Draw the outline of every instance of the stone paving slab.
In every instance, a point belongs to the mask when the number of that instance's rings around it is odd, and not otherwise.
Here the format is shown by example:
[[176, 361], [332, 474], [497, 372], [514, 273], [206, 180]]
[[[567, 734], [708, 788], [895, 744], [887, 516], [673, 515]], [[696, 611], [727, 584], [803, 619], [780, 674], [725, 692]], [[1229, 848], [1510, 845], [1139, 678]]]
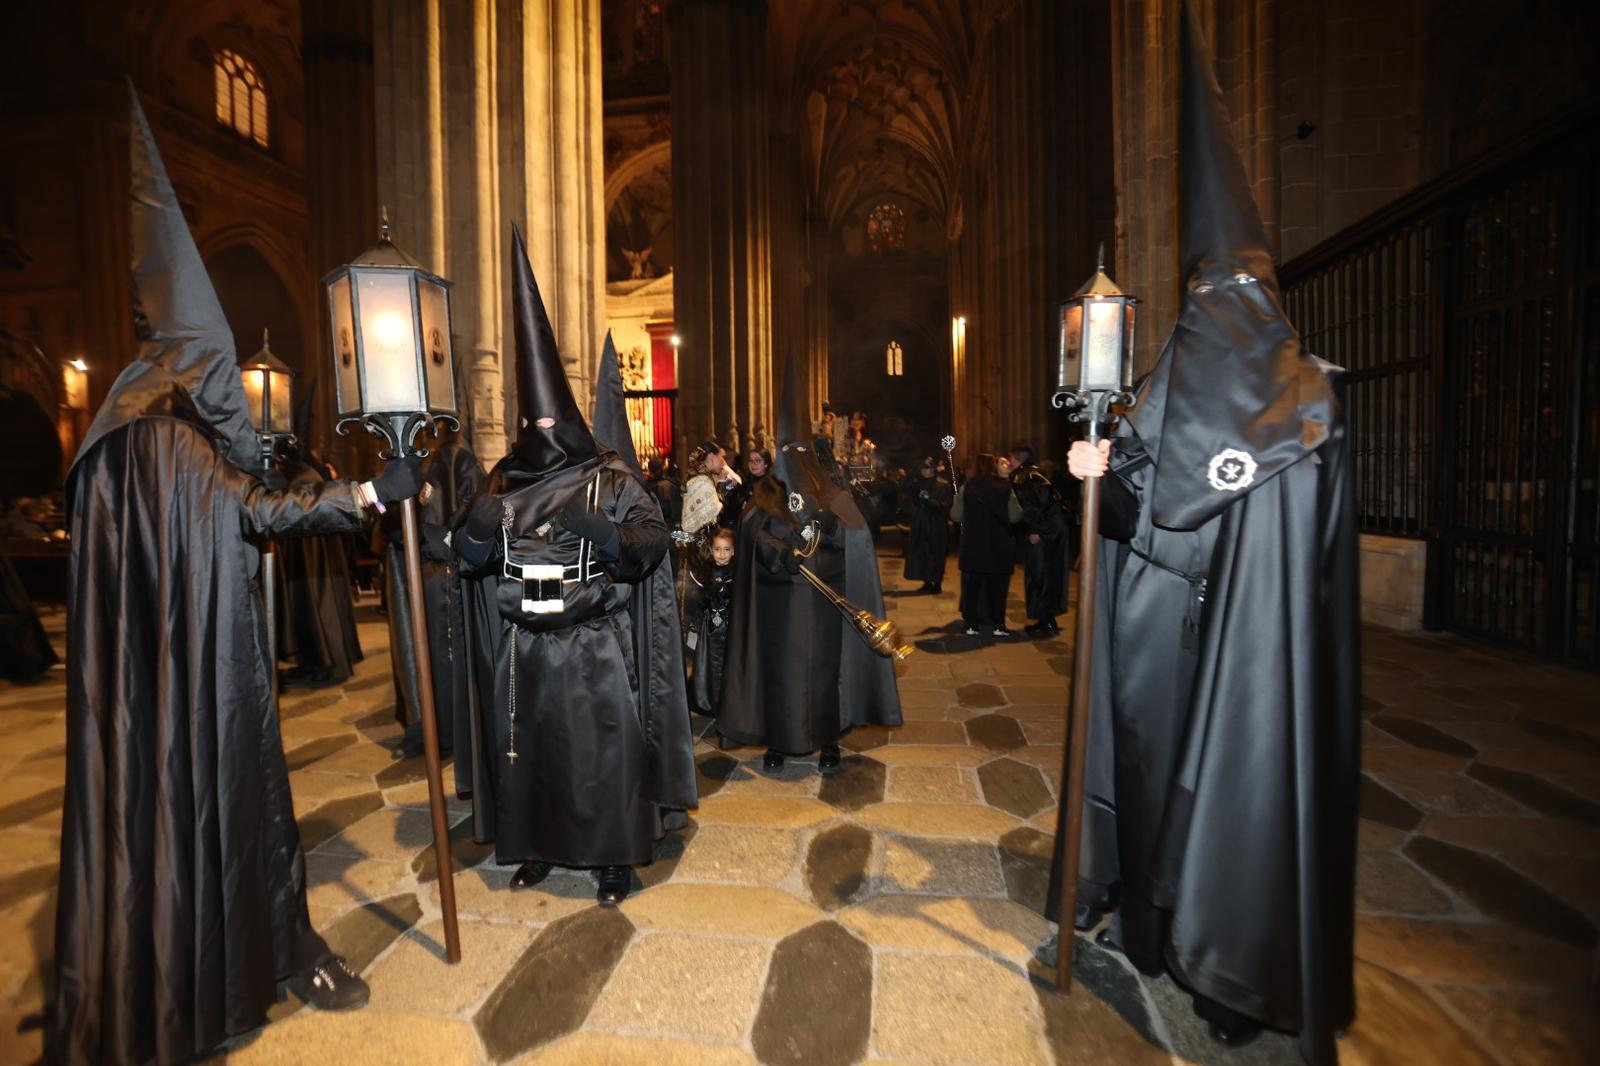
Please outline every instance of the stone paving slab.
[[[449, 797], [464, 961], [445, 964], [424, 786], [417, 761], [398, 762], [386, 625], [364, 604], [358, 614], [366, 659], [343, 687], [286, 690], [280, 709], [315, 921], [372, 981], [373, 1003], [355, 1015], [323, 1015], [281, 1002], [267, 1026], [234, 1042], [217, 1061], [632, 1063], [1208, 1063], [1265, 1066], [1298, 1062], [1292, 1039], [1271, 1034], [1239, 1053], [1211, 1044], [1176, 984], [1136, 974], [1121, 957], [1080, 938], [1074, 970], [1081, 989], [1063, 1000], [1051, 986], [1055, 928], [1040, 917], [1061, 772], [1072, 632], [1050, 641], [961, 637], [954, 594], [918, 596], [883, 557], [889, 612], [921, 650], [897, 667], [908, 725], [854, 730], [842, 773], [823, 780], [813, 759], [792, 759], [779, 775], [762, 771], [759, 750], [696, 745], [704, 803], [687, 829], [668, 838], [620, 910], [597, 908], [591, 871], [559, 871], [534, 889], [510, 890], [511, 870], [470, 840], [469, 803]], [[1593, 677], [1449, 637], [1366, 630], [1364, 776], [1357, 876], [1358, 1019], [1340, 1045], [1345, 1064], [1586, 1062], [1600, 1043], [1600, 1018], [1588, 1003], [1600, 902], [1600, 718]], [[51, 977], [62, 766], [64, 671], [37, 687], [0, 687], [0, 1062], [35, 1060], [43, 1050], [39, 1018]]]

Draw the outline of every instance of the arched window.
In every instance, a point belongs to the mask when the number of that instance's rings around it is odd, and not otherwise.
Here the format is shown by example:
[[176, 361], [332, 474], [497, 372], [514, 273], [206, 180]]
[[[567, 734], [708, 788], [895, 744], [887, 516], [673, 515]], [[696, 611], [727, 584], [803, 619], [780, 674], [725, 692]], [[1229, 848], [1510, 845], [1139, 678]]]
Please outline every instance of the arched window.
[[869, 249], [875, 253], [904, 250], [905, 244], [905, 217], [901, 208], [892, 202], [884, 202], [873, 208], [866, 221], [866, 236]]
[[264, 148], [269, 146], [268, 108], [266, 92], [254, 65], [231, 50], [223, 49], [214, 54], [214, 71], [216, 111], [217, 121], [240, 135]]
[[887, 345], [886, 354], [886, 369], [888, 376], [897, 377], [903, 375], [903, 350], [900, 344], [896, 341], [891, 340]]

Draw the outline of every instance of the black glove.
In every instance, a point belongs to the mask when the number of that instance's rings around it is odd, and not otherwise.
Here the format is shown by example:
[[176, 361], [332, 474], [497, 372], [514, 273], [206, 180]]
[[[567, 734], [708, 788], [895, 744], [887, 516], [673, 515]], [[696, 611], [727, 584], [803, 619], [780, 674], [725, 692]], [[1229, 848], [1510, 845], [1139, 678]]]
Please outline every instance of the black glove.
[[838, 517], [830, 510], [824, 509], [816, 512], [815, 519], [823, 532], [832, 532], [838, 527]]
[[609, 543], [615, 534], [613, 524], [599, 513], [588, 511], [580, 499], [568, 503], [560, 513], [558, 521], [561, 526], [596, 545], [602, 546]]
[[477, 497], [470, 506], [464, 528], [466, 535], [470, 538], [479, 542], [489, 540], [501, 526], [504, 510], [502, 502], [498, 496], [486, 493]]
[[373, 484], [379, 502], [385, 504], [397, 502], [416, 496], [424, 483], [420, 470], [421, 461], [416, 455], [408, 455], [402, 459], [388, 462]]
[[793, 551], [787, 551], [782, 554], [782, 563], [786, 571], [792, 575], [796, 575], [799, 573], [803, 559]]
[[447, 531], [444, 527], [423, 522], [421, 526], [421, 538], [420, 553], [425, 560], [438, 563], [449, 563], [451, 558], [449, 546], [446, 542]]

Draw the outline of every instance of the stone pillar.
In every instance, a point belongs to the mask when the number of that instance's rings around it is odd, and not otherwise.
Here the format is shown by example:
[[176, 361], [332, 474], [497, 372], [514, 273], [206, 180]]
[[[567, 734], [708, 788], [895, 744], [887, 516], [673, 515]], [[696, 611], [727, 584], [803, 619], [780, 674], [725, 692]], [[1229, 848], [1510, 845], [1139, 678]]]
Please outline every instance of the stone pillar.
[[396, 217], [396, 241], [451, 282], [455, 357], [468, 363], [473, 446], [486, 466], [504, 456], [516, 422], [507, 265], [512, 221], [523, 227], [533, 267], [581, 408], [589, 410], [592, 372], [604, 333], [603, 212], [599, 0], [374, 0], [380, 194]]
[[[380, 204], [377, 186], [373, 54], [372, 0], [349, 0], [337, 3], [313, 3], [302, 6], [302, 52], [305, 76], [307, 151], [307, 199], [310, 211], [310, 267], [317, 279], [360, 254], [378, 238]], [[308, 445], [343, 471], [366, 472], [375, 464], [373, 450], [351, 437], [337, 437], [333, 432], [336, 399], [326, 302], [317, 291], [315, 331], [301, 366], [301, 383], [317, 382], [316, 408]]]
[[744, 444], [760, 428], [771, 429], [772, 395], [768, 109], [766, 70], [766, 0], [679, 0], [670, 11], [671, 41], [676, 320], [681, 338], [679, 420], [688, 443], [711, 436]]

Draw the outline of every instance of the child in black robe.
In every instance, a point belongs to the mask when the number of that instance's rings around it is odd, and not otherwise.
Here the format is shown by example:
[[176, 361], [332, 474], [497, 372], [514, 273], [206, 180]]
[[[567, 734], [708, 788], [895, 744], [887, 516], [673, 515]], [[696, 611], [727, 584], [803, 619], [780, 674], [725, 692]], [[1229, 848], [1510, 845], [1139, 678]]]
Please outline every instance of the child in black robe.
[[721, 686], [733, 605], [735, 538], [732, 529], [718, 528], [711, 541], [708, 558], [690, 570], [685, 607], [686, 641], [692, 652], [692, 671], [690, 681], [691, 710], [714, 717], [721, 701]]

